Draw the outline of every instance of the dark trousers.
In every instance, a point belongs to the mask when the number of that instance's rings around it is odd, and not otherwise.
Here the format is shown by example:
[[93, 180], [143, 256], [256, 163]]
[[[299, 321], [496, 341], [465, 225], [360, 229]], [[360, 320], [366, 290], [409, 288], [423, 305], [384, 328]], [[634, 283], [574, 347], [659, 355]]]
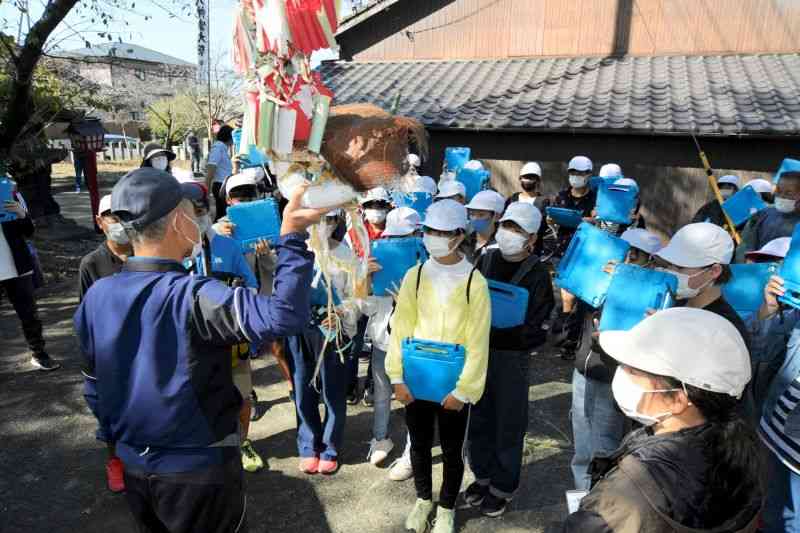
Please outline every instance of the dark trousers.
[[197, 471], [169, 474], [145, 474], [126, 468], [124, 474], [126, 497], [139, 533], [245, 533], [247, 529], [245, 513], [246, 503], [241, 460], [238, 456], [226, 464]]
[[[349, 356], [346, 360], [347, 384], [347, 391], [358, 391], [358, 379], [359, 359], [363, 349], [367, 323], [369, 318], [365, 316], [359, 319], [355, 336], [352, 339], [352, 343], [349, 352]], [[370, 380], [370, 371], [367, 375], [368, 384]]]
[[461, 412], [445, 410], [440, 404], [422, 400], [416, 400], [405, 407], [407, 426], [409, 430], [411, 442], [411, 460], [417, 497], [426, 500], [432, 500], [432, 449], [434, 442], [435, 427], [438, 423], [443, 460], [443, 481], [439, 496], [439, 505], [447, 509], [453, 509], [463, 480], [464, 468], [462, 454], [467, 422], [467, 406]]
[[191, 157], [191, 165], [193, 173], [200, 173], [201, 161], [202, 157], [200, 149], [190, 149]]
[[227, 205], [225, 196], [225, 192], [221, 190], [222, 184], [221, 182], [212, 182], [212, 193], [215, 203], [215, 208], [216, 212], [215, 216], [215, 220], [218, 220], [226, 215]]
[[0, 286], [4, 291], [13, 307], [21, 323], [24, 336], [33, 355], [45, 352], [45, 344], [42, 323], [39, 317], [34, 291], [33, 276], [28, 275], [0, 281]]
[[510, 498], [519, 486], [524, 442], [528, 419], [528, 382], [529, 354], [525, 352], [491, 350], [484, 394], [479, 402], [473, 407], [469, 431], [469, 455], [470, 465], [478, 483], [488, 486], [495, 497]]
[[[342, 447], [346, 419], [346, 366], [335, 349], [334, 343], [329, 344], [320, 371], [320, 383], [314, 384], [310, 383], [323, 342], [322, 333], [315, 327], [302, 334], [287, 338], [287, 343], [291, 356], [289, 363], [293, 379], [298, 428], [297, 440], [299, 457], [318, 456], [326, 460], [336, 460]], [[325, 404], [325, 420], [320, 420], [319, 405], [320, 396]]]
[[80, 188], [82, 185], [83, 179], [85, 175], [85, 161], [84, 156], [79, 157], [75, 155], [74, 160], [75, 182], [76, 188]]

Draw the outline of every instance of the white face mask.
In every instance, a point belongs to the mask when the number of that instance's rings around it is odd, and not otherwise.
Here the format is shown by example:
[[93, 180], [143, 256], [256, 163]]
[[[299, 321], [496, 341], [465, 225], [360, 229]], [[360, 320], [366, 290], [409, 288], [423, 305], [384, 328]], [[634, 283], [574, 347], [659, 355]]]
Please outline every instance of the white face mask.
[[495, 239], [503, 256], [507, 257], [511, 256], [515, 256], [523, 252], [528, 241], [528, 238], [520, 234], [505, 228], [500, 228], [496, 234]]
[[457, 246], [451, 246], [452, 237], [433, 236], [426, 233], [423, 237], [423, 243], [430, 256], [434, 258], [440, 258], [448, 256], [454, 251]]
[[735, 191], [725, 188], [727, 189], [720, 189], [720, 193], [723, 199], [727, 199], [733, 196], [733, 195]]
[[382, 209], [369, 208], [365, 210], [365, 217], [367, 221], [373, 224], [378, 224], [382, 223], [386, 220], [387, 214], [387, 210]]
[[658, 270], [674, 275], [677, 278], [678, 284], [675, 296], [677, 300], [684, 300], [694, 298], [714, 280], [708, 282], [697, 288], [691, 288], [689, 285], [691, 279], [697, 276], [703, 275], [706, 271], [704, 271], [691, 275], [664, 268], [658, 268]]
[[774, 201], [774, 207], [778, 212], [786, 214], [794, 212], [796, 208], [797, 201], [792, 199], [775, 196]]
[[645, 426], [651, 426], [661, 422], [673, 414], [670, 412], [661, 413], [654, 416], [638, 412], [639, 403], [645, 393], [662, 393], [678, 391], [682, 389], [666, 389], [648, 390], [644, 389], [634, 382], [629, 374], [620, 365], [616, 371], [612, 383], [612, 393], [619, 407], [627, 417], [632, 419], [640, 423]]
[[569, 183], [571, 187], [576, 188], [582, 188], [586, 186], [589, 178], [580, 175], [570, 174], [569, 177]]
[[121, 223], [114, 223], [107, 226], [106, 234], [107, 238], [117, 244], [124, 245], [130, 244], [129, 238], [123, 227]]
[[166, 156], [155, 156], [151, 158], [151, 166], [156, 169], [161, 170], [166, 170], [168, 165], [168, 160]]
[[323, 223], [323, 231], [325, 236], [330, 239], [336, 231], [338, 224], [338, 219], [332, 220], [325, 219]]
[[202, 239], [203, 233], [198, 223], [182, 211], [179, 213], [192, 223], [197, 228], [197, 236], [196, 240], [190, 238], [182, 233], [177, 227], [177, 216], [173, 222], [173, 227], [177, 233], [183, 237], [192, 244], [192, 249], [188, 255], [189, 258], [197, 257], [202, 251]]

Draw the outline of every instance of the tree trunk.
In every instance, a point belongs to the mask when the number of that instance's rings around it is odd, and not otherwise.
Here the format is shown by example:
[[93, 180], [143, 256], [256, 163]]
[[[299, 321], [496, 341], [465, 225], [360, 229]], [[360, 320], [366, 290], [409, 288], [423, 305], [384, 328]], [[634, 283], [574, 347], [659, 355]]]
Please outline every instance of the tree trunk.
[[12, 80], [8, 102], [0, 121], [0, 160], [7, 160], [15, 144], [26, 126], [32, 110], [32, 81], [34, 70], [42, 54], [44, 46], [51, 33], [66, 16], [79, 0], [53, 0], [48, 3], [42, 16], [31, 28], [17, 54], [13, 55], [9, 63]]

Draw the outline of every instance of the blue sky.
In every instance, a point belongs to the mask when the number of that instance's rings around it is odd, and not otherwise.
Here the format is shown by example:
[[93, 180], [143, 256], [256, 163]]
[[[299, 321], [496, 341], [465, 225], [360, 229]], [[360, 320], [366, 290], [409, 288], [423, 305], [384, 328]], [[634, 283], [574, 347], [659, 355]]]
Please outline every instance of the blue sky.
[[[197, 22], [195, 18], [182, 16], [172, 17], [164, 10], [159, 8], [160, 0], [141, 0], [134, 13], [126, 14], [118, 13], [118, 19], [109, 25], [108, 30], [113, 33], [114, 39], [121, 37], [124, 42], [131, 42], [196, 64], [197, 58], [196, 50]], [[101, 24], [94, 24], [73, 10], [62, 25], [54, 33], [50, 45], [56, 45], [62, 50], [71, 50], [85, 47], [84, 39], [92, 43], [106, 42], [96, 32], [106, 30]], [[211, 47], [212, 57], [221, 50], [230, 51], [233, 8], [239, 0], [208, 0], [210, 5]], [[19, 12], [8, 2], [0, 2], [0, 29], [5, 32], [16, 35], [19, 22]], [[34, 20], [42, 13], [45, 0], [29, 0], [31, 16]], [[144, 15], [153, 15], [152, 20], [144, 21]], [[345, 0], [345, 9], [349, 4], [349, 0]], [[123, 17], [128, 23], [127, 27], [123, 21]]]

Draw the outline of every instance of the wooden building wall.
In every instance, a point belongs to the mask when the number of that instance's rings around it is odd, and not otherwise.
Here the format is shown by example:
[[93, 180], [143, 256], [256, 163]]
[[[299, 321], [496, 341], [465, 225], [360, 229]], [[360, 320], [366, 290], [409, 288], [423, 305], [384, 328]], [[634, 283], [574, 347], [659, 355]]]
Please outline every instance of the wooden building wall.
[[[586, 155], [593, 160], [596, 172], [606, 162], [618, 162], [626, 175], [637, 180], [642, 188], [643, 213], [649, 227], [667, 237], [689, 221], [700, 207], [711, 199], [706, 176], [690, 138], [680, 137], [646, 137], [627, 135], [584, 135], [520, 133], [462, 132], [446, 130], [435, 130], [431, 132], [431, 158], [423, 169], [436, 178], [440, 174], [444, 149], [448, 146], [470, 146], [474, 159], [480, 159], [492, 172], [492, 186], [505, 195], [521, 190], [518, 184], [518, 174], [523, 162], [536, 161], [543, 165], [544, 194], [553, 194], [567, 185], [567, 162], [573, 155]], [[798, 143], [779, 139], [706, 139], [701, 142], [718, 176], [727, 173], [739, 175], [745, 182], [758, 177], [770, 179], [784, 157], [798, 153]]]
[[641, 55], [788, 52], [800, 50], [800, 1], [792, 0], [400, 0], [366, 21], [338, 35], [343, 58], [359, 60], [410, 60], [467, 59], [551, 56]]

